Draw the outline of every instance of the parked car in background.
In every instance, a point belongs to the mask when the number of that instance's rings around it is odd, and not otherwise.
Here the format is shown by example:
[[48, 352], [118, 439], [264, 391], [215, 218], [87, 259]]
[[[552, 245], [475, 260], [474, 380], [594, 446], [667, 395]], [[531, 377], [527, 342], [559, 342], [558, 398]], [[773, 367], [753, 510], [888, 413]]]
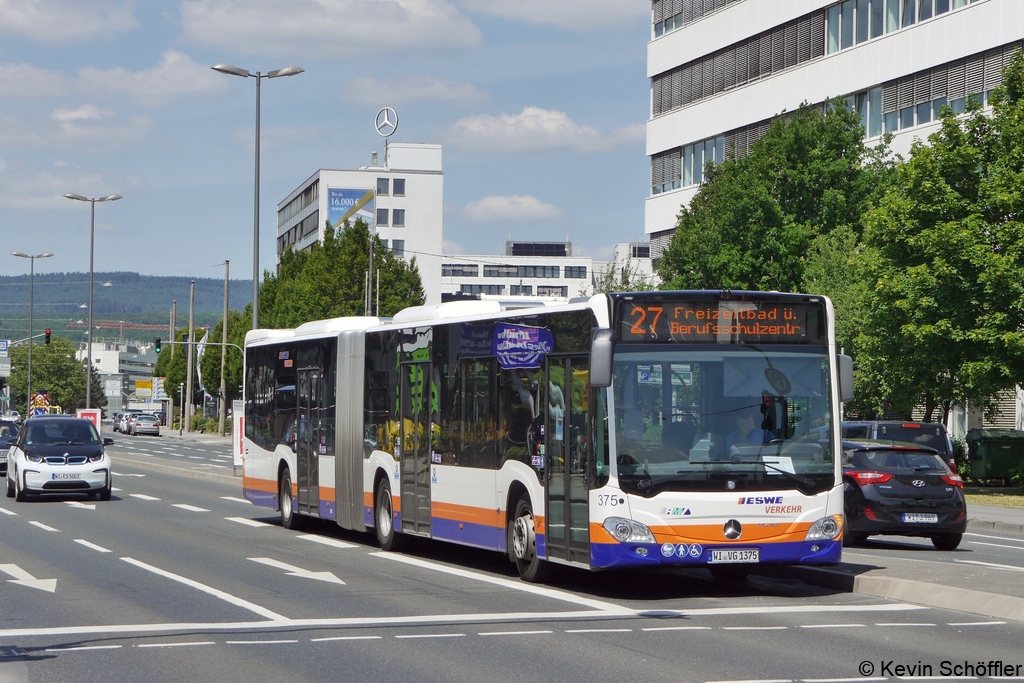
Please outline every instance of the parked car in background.
[[141, 414], [143, 411], [136, 409], [129, 409], [121, 413], [118, 431], [124, 434], [130, 434], [130, 420], [135, 415]]
[[0, 421], [0, 476], [6, 476], [8, 456], [11, 445], [16, 441], [19, 430], [19, 425], [13, 421], [4, 419]]
[[166, 426], [167, 422], [166, 421], [166, 415], [167, 415], [165, 411], [156, 411], [153, 413], [160, 421], [160, 426]]
[[73, 417], [37, 416], [27, 421], [10, 450], [7, 474], [7, 495], [23, 503], [29, 494], [78, 492], [90, 494], [102, 500], [110, 500], [111, 494], [110, 461], [103, 447], [114, 443], [110, 438], [102, 439], [91, 420]]
[[139, 435], [146, 434], [159, 436], [160, 432], [160, 419], [154, 415], [148, 414], [140, 414], [132, 417], [130, 432], [133, 435]]
[[953, 456], [952, 443], [944, 425], [940, 423], [927, 423], [908, 421], [843, 421], [842, 426], [842, 439], [863, 439], [907, 443], [924, 446], [934, 449], [948, 464]]
[[947, 463], [936, 450], [927, 447], [876, 441], [843, 440], [844, 513], [845, 517], [844, 544], [851, 545], [861, 544], [869, 535], [884, 534], [927, 537], [938, 550], [953, 550], [960, 544], [967, 522], [963, 480], [951, 471]]
[[19, 425], [22, 421], [22, 418], [18, 410], [10, 410], [7, 416], [9, 420], [14, 422]]

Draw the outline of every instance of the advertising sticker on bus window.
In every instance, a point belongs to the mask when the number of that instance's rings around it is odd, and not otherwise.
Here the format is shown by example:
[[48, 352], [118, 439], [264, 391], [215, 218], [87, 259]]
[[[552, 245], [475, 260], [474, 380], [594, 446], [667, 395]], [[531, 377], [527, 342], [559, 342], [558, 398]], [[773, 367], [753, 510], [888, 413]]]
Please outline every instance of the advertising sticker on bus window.
[[539, 368], [544, 357], [553, 350], [553, 336], [549, 329], [501, 323], [496, 323], [493, 346], [493, 354], [499, 359], [502, 369], [518, 369]]

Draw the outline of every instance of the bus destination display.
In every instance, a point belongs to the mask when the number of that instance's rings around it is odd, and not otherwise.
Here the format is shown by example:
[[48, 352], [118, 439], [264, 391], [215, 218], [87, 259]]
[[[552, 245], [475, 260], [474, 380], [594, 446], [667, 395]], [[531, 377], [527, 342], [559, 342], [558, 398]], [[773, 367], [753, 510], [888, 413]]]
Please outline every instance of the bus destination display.
[[822, 344], [826, 339], [823, 304], [819, 302], [792, 301], [653, 300], [645, 299], [641, 301], [622, 300], [618, 303], [619, 339], [629, 342], [726, 343], [756, 343]]

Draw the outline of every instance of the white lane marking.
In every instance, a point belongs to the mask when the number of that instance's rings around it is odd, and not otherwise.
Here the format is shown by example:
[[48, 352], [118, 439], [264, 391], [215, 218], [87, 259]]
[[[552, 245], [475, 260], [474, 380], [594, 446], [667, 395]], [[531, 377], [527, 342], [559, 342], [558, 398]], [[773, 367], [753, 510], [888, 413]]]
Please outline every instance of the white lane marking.
[[270, 527], [271, 525], [258, 521], [245, 518], [235, 517], [227, 517], [226, 520], [231, 521], [248, 526], [256, 528], [266, 527]]
[[464, 633], [444, 633], [440, 634], [418, 634], [396, 635], [395, 639], [414, 639], [437, 638], [466, 637]]
[[791, 679], [755, 679], [751, 680], [720, 681], [709, 681], [705, 683], [793, 683]]
[[74, 539], [76, 543], [77, 543], [101, 553], [107, 553], [112, 551], [92, 543], [83, 539]]
[[933, 676], [906, 676], [902, 677], [896, 677], [900, 680], [913, 680], [917, 681], [932, 680], [978, 680], [978, 677], [970, 676], [949, 676], [945, 677]]
[[580, 629], [566, 630], [565, 633], [583, 634], [584, 633], [609, 633], [632, 632], [632, 629], [626, 628], [620, 629]]
[[751, 626], [734, 626], [730, 627], [722, 627], [723, 630], [738, 631], [746, 631], [769, 630], [788, 630], [789, 627], [785, 626], [763, 626], [759, 627]]
[[1000, 569], [1014, 571], [1020, 571], [1024, 572], [1024, 567], [1023, 567], [978, 561], [968, 560], [954, 560], [955, 562], [969, 564], [977, 565]]
[[298, 643], [298, 640], [288, 639], [284, 639], [280, 640], [269, 640], [247, 641], [225, 641], [226, 644], [233, 645], [256, 645], [279, 644], [291, 644]]
[[37, 579], [28, 572], [13, 564], [0, 564], [0, 572], [4, 573], [15, 578], [7, 580], [8, 582], [54, 593], [56, 586], [56, 579]]
[[852, 628], [865, 627], [865, 624], [813, 624], [809, 625], [799, 625], [800, 628], [808, 629], [829, 628]]
[[111, 472], [114, 476], [137, 477], [139, 478], [147, 476], [145, 474], [131, 473]]
[[336, 637], [314, 638], [309, 642], [320, 642], [343, 641], [350, 641], [382, 639], [382, 636], [377, 635], [373, 636], [342, 636]]
[[968, 543], [975, 545], [980, 545], [994, 547], [1006, 548], [1020, 550], [1024, 551], [1024, 547], [1005, 544], [994, 543], [979, 541], [968, 541]]
[[285, 570], [287, 575], [345, 585], [345, 582], [337, 577], [332, 572], [315, 572], [290, 565], [286, 563], [275, 560], [271, 558], [260, 557], [258, 558], [246, 558], [252, 561], [269, 566]]
[[173, 508], [174, 507], [193, 512], [210, 512], [210, 510], [203, 508], [190, 505], [186, 504], [173, 504]]
[[206, 458], [199, 456], [187, 456], [188, 459], [203, 460], [207, 459]]
[[712, 627], [704, 626], [673, 626], [669, 627], [658, 627], [642, 628], [641, 630], [646, 632], [667, 631], [696, 630], [712, 630]]
[[277, 622], [286, 622], [287, 618], [260, 606], [193, 580], [161, 569], [129, 557], [121, 557], [123, 561], [156, 574], [184, 584], [221, 599], [229, 603], [248, 610]]
[[161, 500], [160, 498], [151, 496], [144, 494], [132, 493], [128, 496], [143, 500], [150, 501], [157, 501]]
[[994, 539], [997, 541], [1012, 541], [1015, 543], [1024, 543], [1024, 539], [1014, 539], [1004, 536], [989, 536], [988, 533], [974, 533], [970, 531], [964, 531], [964, 536], [972, 536], [981, 539]]
[[369, 553], [369, 556], [386, 559], [421, 568], [501, 586], [515, 590], [564, 601], [608, 612], [617, 613], [630, 612], [627, 608], [604, 601], [594, 600], [553, 589], [498, 577], [489, 576], [397, 554], [393, 553], [378, 553]]
[[887, 681], [888, 679], [884, 677], [860, 677], [856, 678], [836, 678], [814, 679], [800, 679], [801, 683], [854, 683], [867, 682], [869, 683], [881, 681]]
[[29, 521], [30, 524], [42, 529], [46, 531], [55, 532], [59, 532], [59, 530], [49, 526], [37, 521]]
[[[534, 623], [540, 621], [559, 622], [587, 620], [607, 617], [606, 613], [590, 610], [566, 611], [461, 614], [438, 614], [417, 616], [361, 617], [314, 619], [283, 619], [279, 621], [156, 623], [137, 624], [91, 625], [66, 627], [0, 629], [0, 642], [4, 639], [43, 636], [74, 636], [179, 632], [185, 630], [219, 631], [260, 630], [285, 628], [324, 629], [411, 626], [436, 626], [440, 624], [454, 624], [527, 622]], [[748, 607], [722, 607], [675, 611], [625, 610], [613, 616], [649, 619], [653, 617], [668, 618], [692, 618], [707, 616], [764, 614], [764, 606]], [[885, 612], [930, 609], [926, 607], [896, 603], [885, 603], [876, 605], [796, 605], [771, 607], [775, 614], [789, 613]]]
[[120, 492], [123, 490], [121, 489], [113, 486], [111, 490], [114, 492]]
[[8, 510], [5, 508], [0, 507], [0, 513], [2, 513], [11, 516], [18, 516], [18, 513]]
[[184, 647], [210, 645], [215, 645], [215, 641], [204, 641], [200, 642], [188, 642], [166, 643], [160, 643], [142, 644], [135, 646], [138, 648], [161, 648]]
[[531, 630], [527, 631], [512, 631], [490, 632], [481, 632], [476, 635], [483, 636], [493, 636], [516, 635], [535, 635], [552, 634], [554, 631], [546, 630]]
[[876, 623], [873, 625], [884, 627], [890, 626], [905, 627], [933, 627], [937, 625], [933, 623], [903, 623], [889, 622], [887, 623]]
[[46, 648], [44, 652], [62, 652], [75, 651], [98, 650], [105, 650], [118, 649], [122, 648], [122, 645], [107, 645], [103, 646], [79, 646], [59, 648]]
[[950, 622], [945, 625], [952, 626], [979, 626], [1000, 625], [1004, 625], [1008, 622], [1002, 621], [986, 621], [982, 622]]
[[252, 505], [251, 501], [245, 499], [229, 496], [223, 496], [220, 498], [229, 501], [242, 503]]
[[96, 506], [95, 504], [88, 504], [77, 501], [64, 501], [68, 506], [76, 508], [84, 509], [95, 510]]
[[310, 541], [329, 546], [342, 549], [359, 547], [355, 544], [349, 543], [330, 538], [312, 535], [298, 535], [296, 538]]

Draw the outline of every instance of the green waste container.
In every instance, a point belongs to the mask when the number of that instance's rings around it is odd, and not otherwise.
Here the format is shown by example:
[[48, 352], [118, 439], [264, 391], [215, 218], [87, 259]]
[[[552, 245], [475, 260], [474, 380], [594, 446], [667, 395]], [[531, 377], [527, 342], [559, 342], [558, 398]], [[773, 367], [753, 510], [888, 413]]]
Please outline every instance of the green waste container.
[[1016, 469], [1024, 460], [1024, 431], [1007, 429], [971, 429], [967, 435], [968, 454], [971, 467], [971, 479], [1001, 479], [1008, 482]]

